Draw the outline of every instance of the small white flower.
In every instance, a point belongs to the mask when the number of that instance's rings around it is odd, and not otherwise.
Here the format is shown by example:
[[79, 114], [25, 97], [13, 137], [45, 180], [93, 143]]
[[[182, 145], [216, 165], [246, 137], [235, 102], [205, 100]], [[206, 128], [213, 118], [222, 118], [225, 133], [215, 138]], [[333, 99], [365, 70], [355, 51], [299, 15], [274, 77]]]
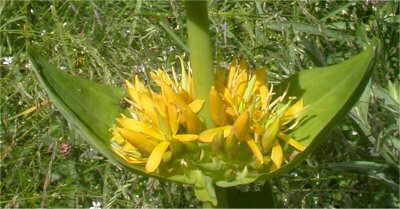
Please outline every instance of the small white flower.
[[10, 65], [12, 63], [13, 57], [9, 57], [11, 56], [7, 57], [4, 57], [3, 60], [2, 64], [6, 65]]
[[30, 60], [29, 62], [25, 64], [25, 68], [31, 68], [32, 66], [32, 64]]
[[359, 133], [353, 130], [351, 134], [354, 136], [357, 136], [358, 134]]
[[101, 203], [98, 201], [92, 201], [92, 207], [88, 208], [91, 209], [101, 209]]

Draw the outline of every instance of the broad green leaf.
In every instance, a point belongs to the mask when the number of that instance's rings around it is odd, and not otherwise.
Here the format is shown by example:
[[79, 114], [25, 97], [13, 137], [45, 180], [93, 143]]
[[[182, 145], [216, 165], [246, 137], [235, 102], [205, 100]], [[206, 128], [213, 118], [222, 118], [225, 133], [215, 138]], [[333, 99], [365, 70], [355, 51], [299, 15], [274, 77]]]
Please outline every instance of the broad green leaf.
[[[39, 51], [31, 48], [29, 54], [35, 72], [39, 81], [48, 94], [51, 100], [67, 120], [76, 127], [83, 137], [83, 138], [114, 163], [118, 163], [136, 172], [146, 176], [143, 167], [132, 165], [127, 163], [110, 150], [110, 145], [111, 134], [110, 129], [115, 122], [115, 118], [125, 110], [121, 108], [119, 103], [125, 95], [124, 90], [103, 85], [59, 71], [56, 66], [49, 64], [43, 57], [39, 55]], [[177, 176], [172, 176], [169, 180], [187, 184], [188, 179]], [[160, 176], [152, 175], [153, 177], [161, 178]]]
[[374, 63], [374, 56], [377, 50], [377, 44], [371, 45], [361, 53], [341, 63], [331, 66], [303, 71], [291, 77], [280, 85], [279, 89], [284, 89], [288, 85], [290, 86], [288, 95], [304, 99], [304, 105], [306, 106], [304, 122], [295, 130], [291, 134], [294, 138], [307, 147], [305, 151], [299, 154], [290, 162], [281, 168], [263, 177], [270, 177], [290, 170], [315, 149], [323, 141], [324, 137], [336, 123], [344, 117], [358, 100], [369, 80]]

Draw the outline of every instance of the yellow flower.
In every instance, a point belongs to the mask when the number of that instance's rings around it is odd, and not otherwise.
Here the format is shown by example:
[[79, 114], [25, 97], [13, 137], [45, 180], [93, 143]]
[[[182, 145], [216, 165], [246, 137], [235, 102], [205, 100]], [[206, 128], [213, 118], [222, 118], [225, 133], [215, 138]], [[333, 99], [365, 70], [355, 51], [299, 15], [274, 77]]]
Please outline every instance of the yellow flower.
[[[286, 98], [287, 91], [280, 95], [276, 95], [273, 90], [273, 86], [268, 86], [265, 70], [259, 69], [254, 72], [250, 70], [246, 62], [242, 60], [238, 63], [235, 58], [231, 64], [228, 71], [219, 71], [216, 75], [215, 86], [209, 91], [209, 116], [214, 123], [216, 127], [206, 129], [197, 114], [202, 108], [204, 101], [196, 99], [193, 89], [193, 81], [190, 69], [185, 70], [182, 59], [182, 70], [180, 79], [173, 69], [171, 75], [160, 69], [150, 73], [150, 77], [157, 87], [154, 90], [144, 85], [137, 75], [132, 82], [126, 80], [126, 86], [131, 106], [128, 115], [122, 115], [116, 119], [117, 123], [112, 130], [112, 147], [115, 153], [128, 163], [143, 165], [146, 172], [155, 172], [163, 162], [174, 160], [177, 155], [176, 150], [187, 149], [186, 155], [182, 159], [182, 165], [200, 165], [203, 160], [210, 162], [217, 160], [226, 161], [222, 164], [227, 168], [238, 167], [231, 163], [240, 161], [243, 156], [248, 156], [243, 159], [254, 159], [257, 164], [256, 169], [268, 169], [273, 170], [281, 167], [286, 161], [282, 142], [299, 151], [304, 151], [305, 147], [287, 134], [299, 125], [304, 106], [302, 99]], [[271, 167], [267, 162], [272, 162]], [[182, 147], [177, 149], [173, 147]]]
[[125, 81], [129, 96], [129, 101], [132, 105], [129, 110], [130, 116], [121, 115], [116, 121], [118, 125], [113, 128], [112, 147], [114, 151], [126, 161], [133, 164], [145, 164], [145, 172], [154, 172], [163, 160], [168, 160], [165, 154], [167, 153], [172, 143], [182, 143], [194, 141], [198, 139], [198, 133], [203, 129], [203, 125], [196, 114], [201, 108], [204, 102], [200, 100], [195, 100], [192, 88], [192, 79], [190, 69], [187, 73], [183, 68], [182, 77], [180, 82], [176, 79], [176, 75], [173, 71], [174, 76], [172, 80], [165, 71], [159, 70], [151, 73], [151, 77], [160, 89], [158, 93], [144, 85], [136, 75], [133, 82]]
[[265, 157], [269, 157], [273, 163], [273, 168], [280, 168], [284, 161], [284, 157], [282, 148], [281, 141], [288, 144], [298, 151], [304, 151], [305, 147], [301, 144], [286, 134], [286, 132], [296, 127], [299, 122], [300, 116], [304, 109], [303, 100], [299, 99], [293, 105], [293, 100], [285, 100], [286, 91], [282, 96], [274, 95], [272, 86], [268, 87], [266, 81], [266, 72], [261, 68], [254, 73], [250, 71], [245, 61], [241, 60], [238, 65], [235, 58], [230, 66], [227, 76], [221, 72], [218, 73], [215, 85], [210, 92], [210, 116], [217, 128], [209, 129], [200, 134], [199, 141], [210, 143], [217, 135], [223, 131], [226, 142], [226, 152], [236, 152], [236, 149], [228, 150], [238, 144], [245, 142], [259, 163], [263, 165]]

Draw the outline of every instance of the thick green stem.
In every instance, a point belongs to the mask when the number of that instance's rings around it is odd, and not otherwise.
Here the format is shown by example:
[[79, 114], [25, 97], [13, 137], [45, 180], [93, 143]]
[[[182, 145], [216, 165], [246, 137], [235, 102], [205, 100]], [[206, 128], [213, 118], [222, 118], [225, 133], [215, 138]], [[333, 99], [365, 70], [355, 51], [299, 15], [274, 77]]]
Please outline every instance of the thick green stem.
[[190, 60], [193, 73], [194, 90], [197, 98], [202, 99], [205, 101], [204, 105], [199, 114], [200, 117], [204, 122], [207, 127], [212, 127], [213, 123], [209, 115], [208, 100], [209, 92], [214, 81], [213, 60], [212, 48], [209, 31], [209, 24], [207, 4], [207, 0], [186, 0], [185, 4], [187, 19], [188, 44], [190, 55]]

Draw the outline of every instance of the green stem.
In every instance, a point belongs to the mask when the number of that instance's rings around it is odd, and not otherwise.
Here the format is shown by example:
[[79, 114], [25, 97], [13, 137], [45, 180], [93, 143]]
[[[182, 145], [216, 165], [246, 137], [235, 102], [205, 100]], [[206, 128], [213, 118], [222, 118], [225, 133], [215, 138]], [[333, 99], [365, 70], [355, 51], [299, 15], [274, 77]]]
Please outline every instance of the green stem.
[[207, 4], [207, 0], [186, 0], [185, 4], [187, 19], [188, 44], [190, 56], [190, 60], [193, 73], [194, 90], [197, 98], [205, 101], [204, 105], [199, 114], [200, 118], [204, 121], [206, 127], [213, 127], [213, 123], [209, 115], [208, 100], [209, 92], [214, 81], [214, 77], [212, 51], [212, 47], [210, 38], [208, 13]]

